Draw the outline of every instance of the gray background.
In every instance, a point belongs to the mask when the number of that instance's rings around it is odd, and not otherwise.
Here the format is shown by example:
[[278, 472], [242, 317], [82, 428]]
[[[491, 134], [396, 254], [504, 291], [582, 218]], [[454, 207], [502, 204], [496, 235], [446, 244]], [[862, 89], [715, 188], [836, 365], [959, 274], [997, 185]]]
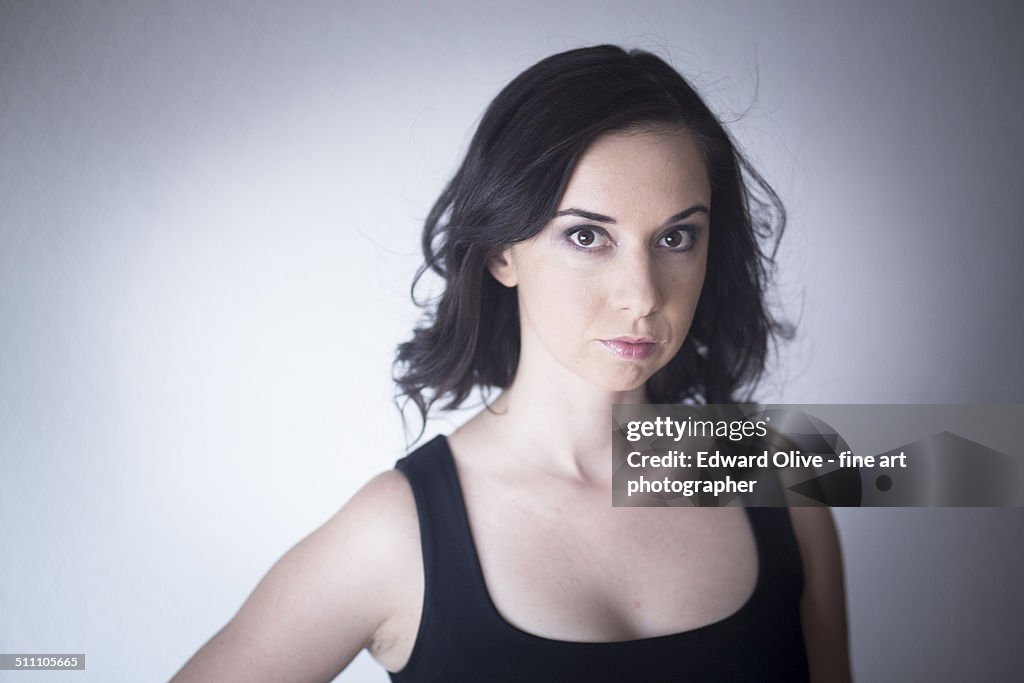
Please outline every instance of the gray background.
[[[85, 3], [0, 2], [0, 652], [86, 652], [85, 674], [32, 674], [32, 680], [165, 680], [232, 615], [272, 562], [402, 453], [405, 441], [391, 398], [390, 358], [418, 315], [405, 294], [416, 264], [419, 224], [456, 165], [483, 108], [510, 78], [545, 55], [577, 46], [608, 41], [658, 51], [693, 79], [786, 201], [792, 218], [780, 255], [779, 305], [799, 324], [799, 338], [783, 349], [761, 396], [773, 402], [1020, 403], [1024, 397], [1021, 186], [1022, 12], [1012, 3], [641, 2], [393, 3], [348, 2]], [[858, 680], [1009, 680], [1022, 669], [1022, 509], [837, 510], [846, 557], [853, 658]], [[384, 681], [384, 673], [363, 654], [341, 680]], [[458, 424], [458, 414], [432, 424], [431, 432]]]

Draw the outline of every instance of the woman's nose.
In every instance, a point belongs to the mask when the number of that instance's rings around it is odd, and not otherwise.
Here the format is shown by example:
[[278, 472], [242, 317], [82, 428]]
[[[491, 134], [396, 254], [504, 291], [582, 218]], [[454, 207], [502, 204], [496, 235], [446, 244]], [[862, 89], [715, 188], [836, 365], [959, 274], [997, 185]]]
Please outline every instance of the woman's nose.
[[655, 262], [652, 254], [646, 249], [639, 249], [632, 251], [622, 251], [615, 260], [611, 275], [611, 303], [615, 308], [631, 312], [635, 318], [645, 317], [658, 310], [662, 303]]

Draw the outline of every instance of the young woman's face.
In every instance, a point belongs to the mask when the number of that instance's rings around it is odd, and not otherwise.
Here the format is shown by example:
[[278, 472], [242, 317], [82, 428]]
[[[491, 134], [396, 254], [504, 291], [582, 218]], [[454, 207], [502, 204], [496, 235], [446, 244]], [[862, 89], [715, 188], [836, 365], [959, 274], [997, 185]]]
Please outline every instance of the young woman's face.
[[700, 294], [706, 270], [711, 189], [701, 151], [690, 135], [679, 131], [610, 133], [597, 139], [580, 158], [553, 219], [534, 238], [512, 246], [490, 264], [491, 271], [502, 284], [517, 287], [522, 331], [522, 363], [532, 353], [546, 353], [562, 366], [606, 390], [625, 391], [639, 387], [676, 354], [687, 335]]

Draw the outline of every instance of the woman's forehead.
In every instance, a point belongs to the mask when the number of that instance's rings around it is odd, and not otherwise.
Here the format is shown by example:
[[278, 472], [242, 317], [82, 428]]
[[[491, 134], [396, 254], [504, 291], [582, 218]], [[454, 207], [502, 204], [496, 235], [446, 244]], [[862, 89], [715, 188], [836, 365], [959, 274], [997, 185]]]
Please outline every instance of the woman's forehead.
[[558, 209], [583, 208], [615, 217], [615, 212], [632, 212], [645, 207], [652, 212], [676, 212], [678, 205], [699, 203], [710, 207], [710, 187], [703, 153], [693, 136], [677, 129], [639, 132], [611, 133], [598, 137], [582, 154], [571, 175]]

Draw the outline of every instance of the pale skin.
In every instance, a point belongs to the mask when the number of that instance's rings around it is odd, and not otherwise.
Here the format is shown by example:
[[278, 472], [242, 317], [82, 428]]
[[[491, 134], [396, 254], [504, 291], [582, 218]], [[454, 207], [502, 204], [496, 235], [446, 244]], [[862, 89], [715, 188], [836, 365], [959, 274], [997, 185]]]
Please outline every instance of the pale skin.
[[[758, 572], [755, 540], [741, 508], [612, 508], [610, 502], [611, 407], [616, 403], [645, 403], [644, 382], [672, 357], [686, 338], [706, 272], [711, 193], [701, 152], [691, 137], [678, 130], [650, 130], [599, 137], [578, 162], [557, 210], [579, 209], [615, 222], [569, 214], [555, 217], [536, 237], [511, 247], [489, 262], [490, 273], [503, 285], [516, 288], [521, 314], [521, 358], [513, 384], [492, 403], [449, 437], [488, 591], [501, 616], [520, 629], [549, 639], [572, 641], [616, 641], [676, 633], [719, 621], [738, 610], [752, 593]], [[411, 490], [402, 473], [392, 469], [373, 478], [341, 510], [277, 561], [236, 615], [176, 675], [173, 681], [329, 681], [365, 647], [389, 671], [400, 671], [410, 656], [418, 627], [424, 591], [418, 520]], [[790, 508], [806, 575], [801, 610], [812, 682], [850, 681], [843, 574], [837, 534], [828, 508]], [[623, 336], [655, 344], [646, 358], [624, 358], [604, 342]]]

